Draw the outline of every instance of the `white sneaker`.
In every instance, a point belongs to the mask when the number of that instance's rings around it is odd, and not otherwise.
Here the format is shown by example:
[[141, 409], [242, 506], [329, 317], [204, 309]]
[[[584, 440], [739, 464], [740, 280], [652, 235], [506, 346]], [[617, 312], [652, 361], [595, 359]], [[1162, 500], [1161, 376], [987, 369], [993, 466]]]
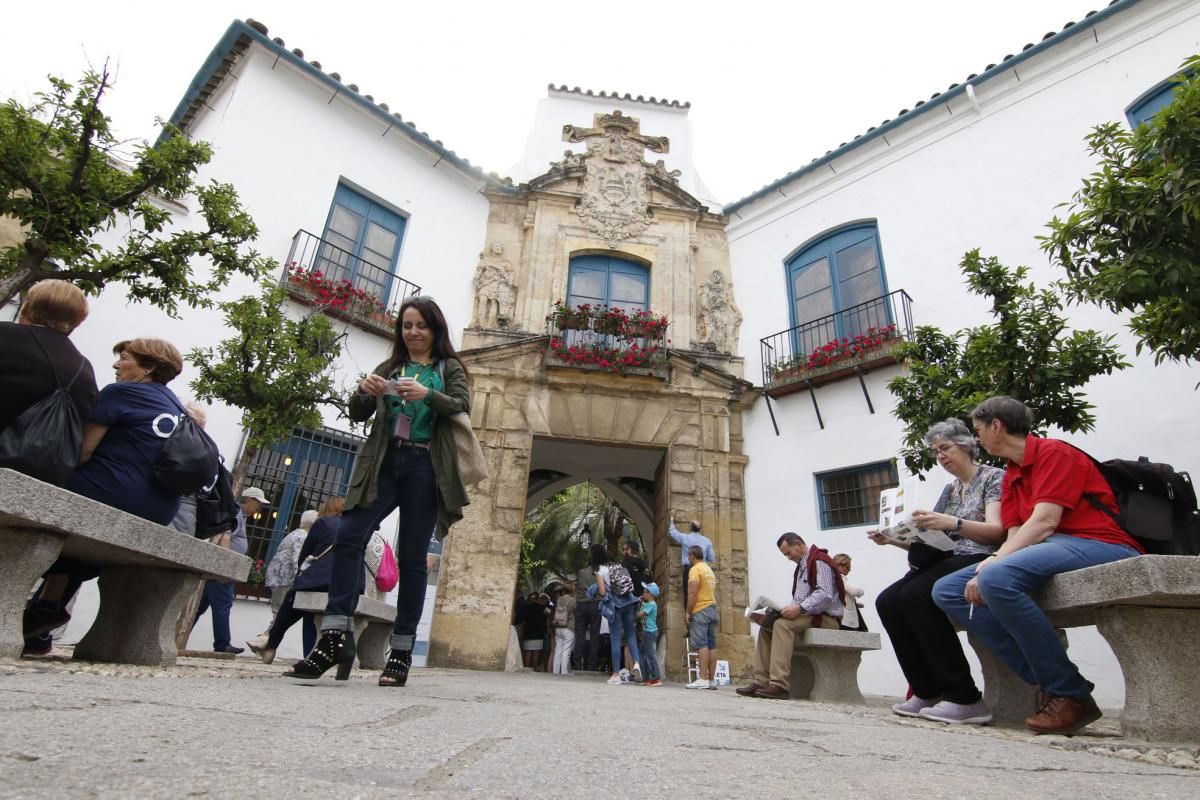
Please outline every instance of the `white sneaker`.
[[938, 701], [931, 699], [924, 699], [915, 695], [903, 702], [892, 706], [892, 711], [898, 715], [909, 717], [919, 717], [922, 710], [926, 708], [930, 708], [936, 705]]
[[613, 675], [605, 682], [609, 685], [613, 685], [617, 686], [622, 685], [625, 681], [618, 675]]
[[711, 690], [718, 690], [718, 685], [716, 680], [711, 680], [707, 688]]
[[643, 682], [643, 679], [640, 667], [640, 665], [634, 664], [632, 671], [632, 676], [634, 681], [639, 683]]
[[993, 716], [987, 706], [981, 701], [968, 705], [954, 703], [950, 701], [944, 700], [933, 706], [923, 709], [918, 713], [921, 718], [952, 724], [968, 724], [985, 725], [992, 722]]
[[710, 681], [703, 679], [698, 679], [686, 684], [685, 688], [690, 689], [708, 689], [710, 686]]

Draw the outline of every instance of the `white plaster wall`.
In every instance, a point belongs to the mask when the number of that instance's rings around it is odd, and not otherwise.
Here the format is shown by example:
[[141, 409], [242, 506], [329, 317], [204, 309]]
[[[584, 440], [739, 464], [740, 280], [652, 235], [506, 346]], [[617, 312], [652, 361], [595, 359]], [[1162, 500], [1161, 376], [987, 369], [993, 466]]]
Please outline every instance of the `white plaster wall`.
[[682, 188], [715, 211], [719, 210], [721, 204], [701, 180], [693, 160], [692, 130], [686, 109], [606, 98], [590, 97], [573, 93], [548, 90], [548, 96], [538, 103], [533, 124], [522, 159], [510, 171], [515, 182], [525, 182], [547, 172], [551, 164], [562, 160], [564, 151], [583, 152], [584, 144], [564, 142], [562, 138], [562, 126], [569, 124], [581, 127], [591, 127], [595, 114], [617, 110], [640, 121], [640, 134], [647, 136], [666, 136], [669, 140], [669, 150], [665, 155], [646, 151], [645, 158], [650, 164], [663, 159], [668, 170], [680, 170], [679, 183]]
[[[446, 313], [456, 344], [469, 317], [472, 276], [483, 241], [488, 203], [477, 193], [479, 183], [444, 163], [435, 167], [437, 155], [416, 146], [396, 128], [386, 133], [388, 124], [341, 96], [329, 102], [334, 91], [254, 46], [237, 68], [237, 79], [227, 81], [193, 129], [193, 137], [213, 143], [214, 158], [200, 173], [200, 181], [216, 180], [235, 184], [243, 204], [260, 227], [256, 250], [283, 263], [287, 258], [292, 237], [300, 227], [320, 236], [339, 178], [344, 178], [406, 214], [407, 222], [396, 272], [436, 297]], [[193, 347], [214, 345], [227, 335], [219, 310], [183, 309], [182, 319], [173, 320], [153, 307], [126, 303], [124, 287], [113, 285], [92, 303], [91, 315], [73, 338], [96, 366], [101, 386], [110, 381], [111, 344], [134, 335], [157, 335], [172, 341], [185, 353]], [[347, 325], [348, 338], [338, 370], [348, 384], [387, 356], [389, 341]], [[209, 430], [230, 460], [236, 453], [242, 436], [238, 410], [215, 406], [210, 411]], [[231, 299], [258, 291], [249, 280], [236, 278], [217, 299]], [[190, 366], [171, 385], [183, 397], [191, 397], [186, 383], [196, 376]], [[182, 227], [202, 225], [194, 203], [178, 222]], [[348, 426], [327, 410], [324, 423], [343, 430]], [[109, 244], [121, 233], [119, 229], [101, 239]]]
[[[1010, 265], [1025, 264], [1041, 285], [1060, 278], [1034, 240], [1093, 167], [1082, 140], [1096, 123], [1123, 119], [1124, 108], [1144, 91], [1173, 73], [1185, 57], [1200, 50], [1200, 7], [1190, 2], [1146, 2], [1101, 23], [1098, 27], [1017, 66], [1021, 79], [1010, 73], [978, 86], [981, 112], [959, 97], [946, 109], [934, 109], [888, 135], [889, 143], [877, 140], [784, 187], [788, 199], [778, 193], [739, 211], [728, 226], [734, 278], [745, 318], [742, 339], [748, 378], [762, 381], [758, 339], [789, 327], [784, 262], [802, 244], [832, 227], [860, 219], [877, 219], [889, 290], [904, 289], [912, 296], [915, 321], [951, 331], [990, 320], [984, 299], [966, 295], [957, 265], [964, 252], [974, 246]], [[819, 431], [807, 392], [788, 395], [773, 404], [782, 435], [776, 437], [762, 400], [746, 417], [747, 483], [751, 594], [786, 595], [791, 569], [773, 547], [778, 533], [793, 529], [832, 552], [847, 551], [855, 558], [851, 581], [867, 589], [868, 625], [882, 630], [871, 604], [876, 593], [904, 572], [904, 553], [866, 541], [866, 527], [820, 531], [813, 473], [894, 457], [901, 435], [885, 383], [900, 370], [896, 367], [869, 374], [866, 382], [877, 413], [869, 414], [857, 381], [847, 380], [815, 390], [827, 428]], [[1092, 306], [1067, 308], [1073, 326], [1113, 333], [1133, 367], [1120, 374], [1096, 378], [1084, 388], [1096, 408], [1096, 430], [1089, 435], [1067, 437], [1102, 459], [1147, 455], [1200, 473], [1195, 451], [1200, 428], [1196, 415], [1198, 369], [1179, 365], [1154, 366], [1152, 358], [1134, 356], [1134, 340], [1119, 317]], [[1115, 660], [1094, 630], [1071, 631], [1072, 656], [1096, 685], [1101, 705], [1120, 705], [1124, 694]], [[905, 684], [884, 636], [885, 650], [865, 657], [860, 677], [864, 692], [902, 694]], [[948, 477], [935, 469], [929, 486], [940, 487]]]

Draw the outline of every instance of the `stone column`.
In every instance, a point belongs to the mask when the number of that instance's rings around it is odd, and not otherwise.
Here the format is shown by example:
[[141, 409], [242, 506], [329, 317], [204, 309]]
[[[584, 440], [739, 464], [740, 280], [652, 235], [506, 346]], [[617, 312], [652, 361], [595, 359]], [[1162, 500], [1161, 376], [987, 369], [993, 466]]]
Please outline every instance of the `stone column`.
[[33, 585], [59, 556], [65, 537], [39, 529], [28, 529], [6, 526], [0, 529], [0, 560], [5, 566], [5, 577], [0, 582], [0, 657], [18, 658], [23, 650], [23, 613]]

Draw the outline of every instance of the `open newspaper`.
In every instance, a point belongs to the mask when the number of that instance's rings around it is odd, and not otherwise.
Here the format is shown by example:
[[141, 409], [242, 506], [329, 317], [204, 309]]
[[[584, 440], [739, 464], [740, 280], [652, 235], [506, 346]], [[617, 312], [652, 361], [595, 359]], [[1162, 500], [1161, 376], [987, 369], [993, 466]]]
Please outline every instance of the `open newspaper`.
[[903, 480], [897, 488], [885, 490], [880, 494], [880, 518], [878, 531], [879, 535], [890, 541], [907, 544], [919, 541], [940, 550], [951, 551], [955, 546], [954, 541], [942, 531], [928, 530], [917, 527], [912, 518], [912, 514], [915, 509], [925, 507], [920, 505], [920, 480], [914, 476]]
[[757, 614], [761, 614], [765, 618], [761, 626], [769, 629], [773, 625], [774, 621], [780, 617], [780, 612], [783, 605], [765, 596], [759, 596], [754, 601], [745, 611], [745, 617], [750, 618]]

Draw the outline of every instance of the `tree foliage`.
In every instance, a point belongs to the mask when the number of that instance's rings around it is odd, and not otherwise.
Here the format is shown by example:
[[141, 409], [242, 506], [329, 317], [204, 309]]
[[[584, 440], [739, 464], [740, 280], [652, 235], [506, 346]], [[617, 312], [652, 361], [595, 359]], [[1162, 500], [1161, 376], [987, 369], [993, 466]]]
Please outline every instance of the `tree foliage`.
[[[216, 182], [198, 186], [193, 179], [198, 168], [208, 162], [213, 152], [206, 142], [193, 142], [170, 124], [157, 144], [119, 142], [99, 106], [111, 84], [107, 71], [86, 73], [76, 86], [51, 76], [49, 91], [40, 93], [28, 108], [12, 100], [0, 107], [0, 214], [18, 221], [23, 229], [23, 241], [0, 250], [0, 304], [42, 278], [53, 277], [67, 280], [94, 295], [111, 282], [125, 283], [130, 300], [149, 302], [176, 316], [180, 301], [191, 307], [211, 305], [208, 295], [224, 286], [235, 273], [260, 278], [273, 263], [240, 248], [258, 235], [254, 221], [241, 207], [233, 186]], [[201, 230], [168, 230], [173, 218], [168, 203], [194, 202], [204, 223]], [[96, 235], [118, 226], [129, 229], [118, 246], [106, 250], [94, 241]], [[204, 277], [193, 275], [192, 260], [203, 259], [207, 267]], [[118, 157], [124, 149], [131, 149], [129, 168]]]
[[1087, 137], [1089, 151], [1100, 160], [1097, 170], [1084, 180], [1064, 220], [1056, 217], [1049, 223], [1050, 235], [1040, 238], [1052, 260], [1066, 271], [1065, 288], [1070, 299], [1091, 302], [1116, 311], [1133, 312], [1130, 326], [1138, 339], [1137, 352], [1149, 347], [1157, 362], [1200, 357], [1200, 76], [1200, 56], [1193, 56], [1183, 67], [1191, 74], [1179, 76], [1173, 101], [1150, 121], [1131, 131], [1118, 122], [1100, 125]]
[[934, 327], [918, 326], [913, 341], [901, 345], [900, 356], [907, 360], [908, 374], [892, 379], [887, 386], [898, 401], [894, 413], [905, 425], [902, 454], [905, 465], [915, 474], [928, 470], [936, 463], [922, 439], [931, 424], [952, 417], [966, 420], [971, 410], [989, 395], [1008, 394], [1025, 402], [1033, 410], [1035, 430], [1043, 431], [1051, 425], [1070, 432], [1088, 431], [1094, 427], [1094, 417], [1081, 389], [1091, 377], [1128, 367], [1110, 337], [1091, 330], [1067, 331], [1062, 299], [1055, 290], [1026, 283], [1027, 267], [1008, 268], [993, 257], [983, 258], [977, 249], [966, 253], [960, 265], [970, 293], [990, 298], [995, 322], [947, 334]]
[[621, 550], [620, 544], [628, 529], [636, 543], [641, 544], [640, 534], [623, 511], [601, 490], [589, 483], [580, 483], [554, 494], [529, 512], [524, 523], [518, 579], [527, 591], [539, 588], [550, 578], [555, 576], [570, 577], [588, 562], [589, 549], [584, 547], [583, 528], [588, 527], [590, 543], [603, 542], [610, 555], [619, 560]]
[[343, 409], [346, 393], [337, 384], [334, 368], [342, 350], [344, 335], [337, 332], [327, 315], [314, 311], [297, 320], [285, 315], [286, 292], [277, 285], [263, 284], [261, 296], [247, 296], [220, 304], [227, 327], [236, 333], [213, 348], [193, 348], [188, 357], [200, 373], [190, 384], [199, 399], [218, 400], [242, 410], [242, 426], [248, 433], [242, 456], [233, 472], [234, 487], [240, 487], [250, 461], [263, 448], [287, 439], [295, 427], [316, 428], [321, 424], [321, 406]]

